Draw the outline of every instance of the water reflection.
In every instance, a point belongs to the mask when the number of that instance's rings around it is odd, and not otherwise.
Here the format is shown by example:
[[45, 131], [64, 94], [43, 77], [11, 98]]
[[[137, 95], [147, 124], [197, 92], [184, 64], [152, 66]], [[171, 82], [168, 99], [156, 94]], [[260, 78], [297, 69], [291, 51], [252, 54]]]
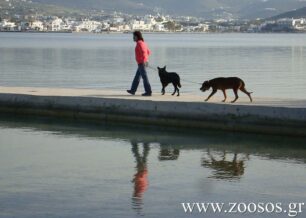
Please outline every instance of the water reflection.
[[[137, 212], [140, 216], [142, 214], [143, 202], [143, 195], [146, 190], [147, 190], [148, 186], [148, 176], [147, 159], [150, 150], [149, 143], [139, 143], [135, 141], [131, 141], [132, 148], [132, 152], [135, 158], [136, 164], [136, 173], [132, 181], [134, 184], [134, 191], [132, 199], [132, 206]], [[142, 147], [142, 155], [140, 152], [138, 147]]]
[[138, 125], [133, 126], [124, 124], [112, 123], [101, 123], [95, 124], [79, 121], [56, 119], [19, 116], [3, 115], [0, 114], [0, 129], [15, 128], [27, 129], [31, 131], [42, 131], [48, 134], [53, 134], [62, 137], [77, 137], [81, 139], [89, 138], [90, 139], [101, 139], [122, 140], [130, 142], [134, 141], [148, 144], [153, 143], [158, 145], [159, 151], [158, 160], [177, 160], [179, 156], [183, 151], [194, 150], [217, 151], [221, 152], [234, 153], [246, 155], [255, 155], [269, 159], [290, 160], [299, 163], [306, 163], [306, 152], [305, 148], [306, 142], [306, 137], [293, 137], [266, 135], [250, 134], [210, 131], [198, 131], [192, 130], [155, 127], [151, 127]]
[[[272, 200], [288, 199], [290, 195], [298, 199], [305, 196], [304, 187], [305, 176], [302, 172], [306, 162], [306, 138], [293, 138], [278, 136], [270, 136], [206, 131], [202, 130], [198, 132], [165, 128], [107, 123], [90, 124], [85, 122], [29, 117], [0, 115], [0, 135], [9, 134], [5, 140], [0, 137], [0, 141], [4, 172], [1, 178], [3, 191], [7, 186], [10, 194], [11, 181], [15, 181], [17, 185], [26, 189], [27, 185], [41, 196], [46, 187], [50, 189], [54, 195], [74, 202], [80, 200], [80, 206], [85, 201], [78, 196], [88, 195], [90, 199], [88, 205], [98, 202], [97, 211], [101, 211], [110, 216], [118, 207], [112, 206], [118, 204], [124, 213], [133, 213], [126, 217], [135, 217], [135, 215], [146, 216], [158, 207], [172, 207], [173, 218], [178, 205], [172, 199], [179, 200], [188, 197], [192, 200], [197, 199], [203, 200], [204, 196], [231, 201], [236, 195], [240, 198], [249, 199], [253, 198], [261, 199], [263, 195], [273, 198]], [[41, 184], [41, 178], [46, 184], [39, 190], [31, 184]], [[26, 180], [22, 181], [17, 177], [24, 172]], [[7, 158], [8, 154], [22, 159]], [[53, 162], [53, 155], [57, 157], [60, 161]], [[15, 134], [27, 132], [26, 137]], [[54, 198], [54, 205], [58, 205], [58, 199]], [[6, 202], [8, 197], [4, 196], [1, 201]], [[18, 142], [14, 145], [8, 138]], [[47, 197], [45, 201], [49, 203], [51, 198]], [[40, 144], [36, 146], [30, 146], [31, 143]], [[215, 188], [217, 183], [223, 188]], [[250, 191], [247, 187], [254, 187]], [[41, 161], [37, 158], [42, 155]], [[60, 145], [52, 145], [58, 142]], [[36, 155], [32, 158], [31, 153]], [[12, 208], [6, 206], [7, 210]], [[14, 167], [10, 168], [11, 163]]]
[[[150, 144], [155, 142], [147, 141], [138, 141], [133, 139], [130, 141], [131, 145], [131, 150], [133, 155], [135, 159], [136, 167], [135, 166], [136, 172], [133, 177], [132, 183], [134, 183], [134, 189], [132, 199], [132, 207], [138, 215], [144, 215], [143, 211], [144, 205], [143, 198], [144, 200], [144, 194], [147, 190], [149, 185], [148, 174], [148, 157], [150, 150]], [[160, 149], [158, 155], [158, 161], [165, 161], [178, 160], [180, 152], [179, 148], [174, 148], [170, 147], [159, 144]]]
[[221, 154], [213, 154], [213, 152], [209, 149], [207, 149], [207, 151], [202, 158], [201, 163], [202, 166], [213, 170], [213, 175], [208, 178], [223, 179], [230, 180], [239, 179], [241, 178], [245, 171], [245, 161], [249, 160], [249, 155], [247, 154], [240, 154], [240, 156], [238, 156], [239, 154], [235, 152], [234, 154], [228, 153], [224, 150]]
[[176, 148], [167, 148], [161, 147], [160, 150], [158, 158], [160, 161], [173, 160], [177, 160], [179, 156], [180, 152], [180, 150]]

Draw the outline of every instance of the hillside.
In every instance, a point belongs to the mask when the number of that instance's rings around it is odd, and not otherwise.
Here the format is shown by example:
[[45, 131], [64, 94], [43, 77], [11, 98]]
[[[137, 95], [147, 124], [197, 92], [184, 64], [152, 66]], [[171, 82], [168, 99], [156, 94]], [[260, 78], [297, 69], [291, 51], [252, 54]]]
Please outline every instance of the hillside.
[[38, 14], [47, 15], [54, 15], [59, 16], [66, 15], [64, 16], [75, 15], [81, 15], [85, 13], [81, 10], [79, 9], [75, 9], [68, 7], [64, 7], [60, 5], [54, 5], [39, 3], [33, 3], [30, 1], [13, 0], [7, 1], [1, 0], [0, 3], [0, 16], [3, 18], [10, 15], [34, 15]]
[[302, 18], [302, 17], [306, 18], [306, 7], [302, 7], [304, 8], [301, 8], [294, 10], [283, 13], [278, 15], [271, 18], [269, 19], [273, 19], [290, 18]]
[[190, 15], [208, 18], [224, 17], [239, 18], [246, 18], [250, 19], [271, 17], [284, 12], [297, 8], [306, 7], [306, 1], [302, 0], [190, 0], [186, 1], [176, 0], [113, 0], [57, 0], [32, 0], [35, 2], [49, 4], [53, 4], [76, 9], [99, 9], [107, 11], [119, 11], [136, 14], [141, 14], [159, 12], [167, 13], [173, 15]]

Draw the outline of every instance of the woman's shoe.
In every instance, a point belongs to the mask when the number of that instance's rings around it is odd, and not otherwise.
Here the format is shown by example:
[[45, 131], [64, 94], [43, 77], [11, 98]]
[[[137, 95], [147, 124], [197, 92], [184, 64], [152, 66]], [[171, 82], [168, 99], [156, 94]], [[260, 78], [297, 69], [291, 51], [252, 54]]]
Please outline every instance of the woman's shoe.
[[135, 93], [130, 90], [127, 90], [128, 93], [132, 95], [135, 95]]
[[152, 96], [152, 93], [143, 93], [142, 96]]

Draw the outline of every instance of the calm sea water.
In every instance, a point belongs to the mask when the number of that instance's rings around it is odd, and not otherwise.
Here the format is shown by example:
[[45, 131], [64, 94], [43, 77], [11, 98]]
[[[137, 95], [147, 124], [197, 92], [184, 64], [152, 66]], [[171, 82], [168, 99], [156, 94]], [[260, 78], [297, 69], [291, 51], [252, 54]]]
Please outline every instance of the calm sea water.
[[[152, 67], [167, 65], [167, 70], [179, 72], [182, 79], [200, 82], [220, 76], [238, 76], [245, 80], [248, 89], [254, 92], [254, 96], [267, 97], [279, 97], [305, 99], [306, 87], [306, 34], [145, 34], [145, 38], [153, 52], [150, 61]], [[131, 34], [104, 34], [100, 35], [74, 34], [44, 34], [0, 33], [0, 86], [31, 86], [54, 87], [103, 88], [125, 90], [129, 88], [136, 69], [134, 57], [134, 45]], [[161, 87], [157, 73], [149, 68], [149, 78], [155, 92], [159, 92]], [[184, 82], [182, 92], [200, 94], [198, 85]]]
[[[150, 127], [131, 127], [109, 124], [92, 125], [81, 123], [42, 119], [1, 116], [0, 121], [0, 217], [10, 218], [61, 217], [129, 218], [142, 217], [289, 217], [288, 202], [306, 202], [306, 158], [305, 139], [204, 131], [198, 134]], [[181, 205], [182, 202], [218, 202], [227, 204], [231, 202], [258, 203], [281, 202], [288, 212], [279, 214], [272, 213], [254, 214], [197, 213], [185, 214]], [[298, 217], [305, 217], [306, 206], [304, 206]], [[295, 208], [290, 215], [294, 215]]]

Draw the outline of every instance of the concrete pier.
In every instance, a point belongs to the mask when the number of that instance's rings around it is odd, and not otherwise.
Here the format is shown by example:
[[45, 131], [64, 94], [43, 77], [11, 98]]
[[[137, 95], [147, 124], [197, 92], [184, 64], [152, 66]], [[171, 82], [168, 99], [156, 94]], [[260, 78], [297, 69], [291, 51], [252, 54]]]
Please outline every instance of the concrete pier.
[[[115, 121], [186, 128], [190, 128], [201, 129], [201, 128], [223, 130], [247, 132], [299, 136], [306, 136], [306, 100], [300, 100], [257, 98], [253, 96], [254, 102], [250, 104], [249, 100], [240, 93], [241, 96], [235, 104], [227, 103], [221, 103], [222, 98], [214, 96], [210, 102], [204, 102], [205, 97], [210, 93], [199, 93], [199, 95], [183, 94], [179, 97], [168, 95], [163, 96], [159, 93], [153, 93], [152, 97], [131, 96], [122, 91], [83, 89], [43, 88], [25, 87], [0, 87], [0, 112], [4, 113], [21, 114], [41, 115], [46, 116], [69, 117], [75, 119], [83, 119], [97, 121]], [[230, 96], [227, 101], [231, 101]]]

